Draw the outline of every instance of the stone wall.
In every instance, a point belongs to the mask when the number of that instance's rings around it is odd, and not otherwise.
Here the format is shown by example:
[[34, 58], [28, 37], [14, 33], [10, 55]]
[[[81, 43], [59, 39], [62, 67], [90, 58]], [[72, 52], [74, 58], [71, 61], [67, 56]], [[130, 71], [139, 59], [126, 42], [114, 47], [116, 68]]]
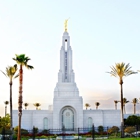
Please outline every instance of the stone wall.
[[92, 118], [93, 123], [95, 127], [97, 127], [101, 125], [105, 127], [110, 126], [120, 126], [121, 118], [120, 110], [85, 110], [83, 111], [84, 117], [84, 127], [88, 127], [88, 119], [89, 117]]

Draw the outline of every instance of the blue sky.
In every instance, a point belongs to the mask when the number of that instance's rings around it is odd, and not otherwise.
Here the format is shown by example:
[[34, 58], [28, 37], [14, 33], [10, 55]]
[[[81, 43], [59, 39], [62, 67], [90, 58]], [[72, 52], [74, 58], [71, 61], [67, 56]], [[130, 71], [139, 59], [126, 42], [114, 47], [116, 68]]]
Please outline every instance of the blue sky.
[[[140, 7], [139, 9], [140, 1], [138, 0], [133, 1], [131, 0], [75, 0], [67, 1], [63, 0], [53, 1], [45, 0], [32, 0], [28, 1], [20, 0], [21, 1], [13, 0], [1, 1], [0, 2], [0, 48], [1, 52], [0, 59], [0, 69], [4, 71], [8, 65], [12, 65], [15, 63], [12, 59], [15, 55], [24, 53], [32, 59], [29, 63], [35, 67], [35, 69], [31, 71], [24, 69], [23, 90], [23, 101], [29, 103], [29, 109], [35, 109], [33, 103], [37, 102], [41, 103], [41, 109], [48, 109], [48, 105], [52, 104], [53, 100], [53, 93], [57, 80], [57, 76], [59, 69], [59, 54], [62, 43], [62, 37], [64, 30], [64, 20], [70, 18], [68, 22], [68, 30], [71, 40], [71, 46], [73, 50], [73, 70], [74, 68], [76, 82], [79, 89], [80, 94], [83, 98], [84, 103], [90, 103], [92, 109], [95, 109], [95, 102], [99, 101], [101, 104], [98, 109], [114, 109], [114, 100], [120, 100], [120, 91], [119, 82], [117, 78], [112, 77], [105, 72], [110, 71], [110, 66], [118, 62], [130, 63], [134, 71], [140, 70], [139, 56], [140, 50], [140, 40], [139, 42], [140, 34]], [[140, 72], [139, 74], [128, 77], [124, 79], [124, 96], [130, 101], [134, 98], [140, 98]], [[0, 115], [4, 115], [4, 101], [9, 100], [9, 80], [0, 73], [0, 91], [1, 95], [0, 102]], [[13, 105], [14, 109], [17, 109], [18, 94], [18, 79], [13, 80]], [[132, 112], [133, 104], [129, 103], [126, 109], [127, 112]], [[138, 103], [139, 112], [140, 114], [140, 105]]]

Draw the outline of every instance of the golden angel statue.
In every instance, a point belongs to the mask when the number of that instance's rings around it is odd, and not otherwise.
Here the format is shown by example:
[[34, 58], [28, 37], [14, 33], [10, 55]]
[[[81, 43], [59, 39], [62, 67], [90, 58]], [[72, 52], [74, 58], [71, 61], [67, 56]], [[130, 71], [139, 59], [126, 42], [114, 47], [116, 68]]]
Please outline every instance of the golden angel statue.
[[66, 19], [64, 23], [64, 27], [66, 32], [67, 32], [67, 23], [69, 19]]

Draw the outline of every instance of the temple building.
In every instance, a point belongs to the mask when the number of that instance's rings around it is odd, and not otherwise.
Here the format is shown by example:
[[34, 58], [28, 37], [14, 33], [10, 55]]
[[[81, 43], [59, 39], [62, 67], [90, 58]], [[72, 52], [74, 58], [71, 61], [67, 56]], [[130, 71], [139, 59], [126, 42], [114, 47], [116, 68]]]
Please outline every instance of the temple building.
[[[58, 74], [58, 81], [54, 90], [53, 103], [52, 107], [51, 105], [48, 110], [23, 110], [22, 117], [22, 122], [21, 127], [29, 130], [33, 128], [33, 126], [38, 127], [38, 129], [57, 129], [65, 127], [65, 129], [73, 130], [75, 128], [91, 128], [91, 127], [94, 122], [94, 126], [120, 126], [121, 119], [120, 110], [95, 110], [83, 110], [83, 100], [82, 96], [79, 95], [79, 91], [75, 81], [75, 74], [73, 70], [72, 63], [73, 63], [72, 58], [72, 49], [70, 45], [70, 37], [66, 26], [62, 38], [62, 45], [60, 51], [60, 68]], [[18, 126], [18, 110], [13, 110], [13, 127]]]

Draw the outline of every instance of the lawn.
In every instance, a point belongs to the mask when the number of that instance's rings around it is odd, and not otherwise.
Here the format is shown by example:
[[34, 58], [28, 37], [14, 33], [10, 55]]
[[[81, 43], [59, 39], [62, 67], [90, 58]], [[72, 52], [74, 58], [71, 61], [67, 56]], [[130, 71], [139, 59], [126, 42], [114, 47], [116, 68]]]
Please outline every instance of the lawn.
[[[140, 138], [108, 138], [111, 140], [140, 140]], [[96, 138], [96, 140], [97, 140], [97, 139]], [[100, 140], [101, 140], [101, 139], [100, 138]]]

